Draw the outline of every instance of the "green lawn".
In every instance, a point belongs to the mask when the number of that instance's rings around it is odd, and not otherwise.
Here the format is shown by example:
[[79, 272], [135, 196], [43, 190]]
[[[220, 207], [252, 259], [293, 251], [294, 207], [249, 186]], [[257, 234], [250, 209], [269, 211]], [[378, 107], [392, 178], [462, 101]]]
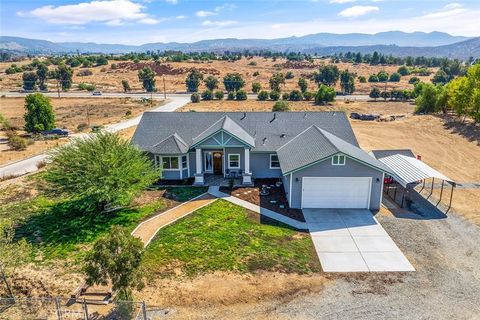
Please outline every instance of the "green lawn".
[[308, 234], [294, 231], [284, 226], [260, 224], [258, 214], [252, 212], [223, 200], [217, 200], [212, 204], [200, 209], [191, 215], [159, 231], [156, 237], [147, 248], [144, 259], [144, 265], [149, 274], [155, 273], [167, 276], [171, 274], [173, 268], [181, 268], [185, 274], [192, 276], [200, 273], [218, 270], [230, 271], [251, 272], [258, 270], [265, 270], [303, 273], [320, 271], [321, 268], [311, 240]]
[[[22, 201], [0, 206], [0, 219], [5, 218], [13, 220], [16, 226], [15, 233], [16, 239], [26, 238], [33, 245], [34, 255], [37, 259], [48, 260], [57, 258], [62, 259], [72, 259], [76, 261], [84, 255], [87, 248], [96, 240], [108, 232], [113, 225], [120, 225], [132, 230], [142, 220], [166, 208], [166, 200], [161, 198], [143, 206], [122, 209], [111, 213], [85, 213], [77, 211], [74, 201], [66, 199], [48, 199], [42, 195], [29, 200]], [[186, 200], [204, 192], [205, 189], [186, 187], [176, 189], [171, 191], [180, 199]]]

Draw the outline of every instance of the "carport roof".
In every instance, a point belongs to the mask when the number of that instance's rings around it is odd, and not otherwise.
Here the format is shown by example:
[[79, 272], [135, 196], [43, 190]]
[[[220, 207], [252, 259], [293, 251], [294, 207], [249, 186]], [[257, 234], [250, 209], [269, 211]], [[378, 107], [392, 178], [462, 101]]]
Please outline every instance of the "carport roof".
[[454, 183], [454, 181], [420, 160], [412, 157], [401, 154], [396, 154], [378, 159], [378, 160], [388, 167], [393, 174], [395, 180], [405, 187], [409, 184], [430, 178], [435, 178], [447, 181], [447, 182]]

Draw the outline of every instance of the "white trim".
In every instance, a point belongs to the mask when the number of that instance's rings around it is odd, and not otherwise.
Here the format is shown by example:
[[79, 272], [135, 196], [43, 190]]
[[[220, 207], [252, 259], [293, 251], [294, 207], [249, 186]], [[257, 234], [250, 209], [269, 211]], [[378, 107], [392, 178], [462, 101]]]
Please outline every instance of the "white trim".
[[290, 209], [292, 206], [291, 202], [292, 196], [292, 189], [293, 179], [293, 175], [294, 174], [290, 173], [289, 184], [289, 205]]
[[226, 167], [225, 160], [225, 147], [223, 147], [222, 150], [222, 170], [223, 176], [225, 179], [225, 171]]
[[[269, 165], [269, 169], [281, 169], [280, 165], [280, 161], [277, 154], [276, 153], [272, 153], [268, 156], [270, 156], [269, 158], [270, 160]], [[277, 167], [272, 167], [272, 156], [277, 156], [277, 161], [275, 161], [279, 163], [279, 166]]]
[[192, 176], [190, 174], [190, 164], [189, 159], [190, 157], [188, 151], [186, 155], [187, 157], [187, 177], [188, 177]]
[[[213, 173], [213, 150], [206, 150], [208, 151], [203, 151], [203, 168], [204, 172], [209, 173]], [[206, 155], [207, 153], [211, 153], [212, 167], [212, 169], [211, 170], [207, 170], [206, 166], [207, 162], [206, 159]]]
[[304, 187], [304, 180], [305, 178], [314, 179], [348, 179], [363, 178], [363, 179], [367, 178], [369, 182], [369, 189], [367, 201], [367, 209], [371, 210], [370, 209], [371, 198], [372, 188], [372, 177], [325, 177], [321, 176], [323, 177], [302, 177], [301, 196], [301, 204], [300, 208], [303, 209], [304, 195], [303, 189]]
[[244, 169], [245, 173], [250, 173], [250, 150], [249, 148], [245, 148], [244, 151]]
[[[346, 163], [346, 156], [342, 154], [336, 154], [332, 156], [331, 159], [332, 166], [344, 166]], [[338, 157], [338, 163], [335, 164], [334, 162], [334, 158], [337, 157]], [[342, 164], [340, 160], [343, 158], [343, 162]]]
[[202, 149], [200, 148], [196, 148], [195, 154], [196, 160], [196, 174], [201, 174], [202, 172]]
[[[161, 163], [163, 172], [164, 171], [181, 171], [180, 166], [182, 165], [178, 162], [180, 162], [179, 156], [160, 156], [161, 158]], [[177, 163], [178, 167], [176, 168], [163, 168], [163, 158], [177, 158]], [[171, 160], [170, 163], [171, 165]]]
[[[240, 169], [241, 167], [241, 158], [240, 154], [233, 153], [229, 153], [228, 156], [228, 169]], [[235, 155], [238, 156], [238, 167], [234, 167], [230, 166], [230, 157]]]
[[381, 187], [380, 190], [380, 199], [379, 210], [382, 205], [383, 199], [383, 192], [385, 177], [385, 173], [382, 173]]

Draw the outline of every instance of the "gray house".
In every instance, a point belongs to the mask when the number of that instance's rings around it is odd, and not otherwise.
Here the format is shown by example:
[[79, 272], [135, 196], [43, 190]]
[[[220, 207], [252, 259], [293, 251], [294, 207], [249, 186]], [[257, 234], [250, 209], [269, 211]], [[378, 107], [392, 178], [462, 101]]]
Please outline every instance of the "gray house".
[[387, 167], [360, 148], [346, 115], [341, 112], [287, 112], [283, 113], [263, 112], [229, 112], [198, 112], [176, 113], [145, 112], [132, 139], [133, 143], [150, 154], [156, 165], [162, 167], [163, 179], [183, 179], [194, 177], [194, 183], [198, 185], [205, 184], [205, 174], [225, 176], [234, 174], [242, 178], [243, 184], [248, 185], [252, 183], [252, 178], [278, 178], [282, 180], [290, 207], [295, 208], [367, 208], [373, 210], [380, 209], [384, 173], [390, 171]]

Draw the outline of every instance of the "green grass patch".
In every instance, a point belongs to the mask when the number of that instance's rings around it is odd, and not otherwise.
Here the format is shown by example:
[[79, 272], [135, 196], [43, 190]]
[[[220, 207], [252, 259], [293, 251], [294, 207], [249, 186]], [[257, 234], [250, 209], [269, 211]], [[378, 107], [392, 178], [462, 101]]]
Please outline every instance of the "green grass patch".
[[207, 192], [208, 188], [206, 187], [198, 187], [189, 186], [185, 187], [172, 187], [166, 188], [167, 192], [171, 193], [171, 194], [175, 195], [175, 199], [181, 202], [183, 202], [187, 201], [204, 193]]
[[167, 276], [172, 274], [173, 268], [181, 268], [184, 273], [190, 276], [206, 272], [219, 270], [228, 271], [251, 272], [262, 270], [303, 273], [320, 271], [321, 268], [309, 235], [295, 231], [283, 226], [275, 226], [260, 223], [258, 214], [252, 212], [223, 200], [217, 200], [212, 204], [200, 209], [193, 214], [159, 231], [155, 238], [146, 250], [143, 265], [150, 274], [155, 273]]

